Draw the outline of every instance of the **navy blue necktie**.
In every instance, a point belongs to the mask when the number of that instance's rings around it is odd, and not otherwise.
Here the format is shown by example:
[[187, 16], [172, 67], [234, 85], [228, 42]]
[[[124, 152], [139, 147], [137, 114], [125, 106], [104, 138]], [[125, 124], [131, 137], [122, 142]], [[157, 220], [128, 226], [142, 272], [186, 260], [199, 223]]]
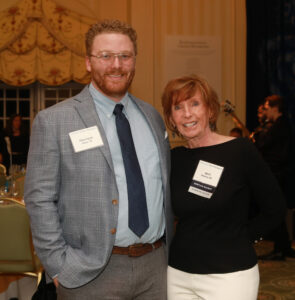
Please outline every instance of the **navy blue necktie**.
[[128, 197], [128, 203], [129, 217], [128, 224], [130, 229], [139, 237], [141, 237], [149, 227], [149, 223], [147, 207], [145, 190], [144, 183], [133, 140], [130, 125], [126, 117], [122, 111], [124, 107], [122, 104], [117, 104], [114, 110], [114, 114], [116, 118], [116, 126], [121, 148], [125, 171], [127, 183]]

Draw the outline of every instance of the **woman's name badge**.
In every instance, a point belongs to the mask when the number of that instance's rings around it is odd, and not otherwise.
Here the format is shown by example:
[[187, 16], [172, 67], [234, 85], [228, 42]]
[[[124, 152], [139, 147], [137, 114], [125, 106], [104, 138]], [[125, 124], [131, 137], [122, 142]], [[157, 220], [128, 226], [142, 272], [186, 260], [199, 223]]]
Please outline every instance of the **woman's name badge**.
[[192, 182], [189, 188], [188, 192], [210, 199], [213, 194], [217, 186], [222, 174], [224, 167], [220, 166], [201, 160], [200, 160], [196, 170], [193, 177]]
[[99, 131], [97, 126], [87, 128], [83, 129], [68, 133], [70, 137], [75, 153], [91, 149], [102, 146], [103, 142]]

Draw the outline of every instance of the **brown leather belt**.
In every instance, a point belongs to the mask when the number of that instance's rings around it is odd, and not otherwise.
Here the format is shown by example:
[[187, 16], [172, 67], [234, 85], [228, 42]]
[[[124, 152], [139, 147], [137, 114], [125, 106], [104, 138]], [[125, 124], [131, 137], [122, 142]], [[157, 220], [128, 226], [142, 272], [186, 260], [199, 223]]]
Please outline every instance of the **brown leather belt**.
[[112, 254], [116, 254], [127, 255], [131, 257], [138, 257], [146, 254], [153, 251], [155, 249], [159, 248], [162, 244], [162, 239], [160, 239], [155, 242], [151, 244], [147, 243], [143, 244], [142, 243], [131, 245], [127, 247], [122, 247], [114, 246], [112, 252]]

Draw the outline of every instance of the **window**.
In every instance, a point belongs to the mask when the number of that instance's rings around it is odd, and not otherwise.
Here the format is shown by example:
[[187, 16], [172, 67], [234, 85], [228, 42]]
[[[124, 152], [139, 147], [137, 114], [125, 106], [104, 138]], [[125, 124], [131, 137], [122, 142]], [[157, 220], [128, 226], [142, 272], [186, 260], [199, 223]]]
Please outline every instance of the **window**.
[[0, 83], [0, 130], [5, 128], [11, 115], [16, 114], [20, 114], [27, 129], [30, 129], [33, 120], [36, 114], [39, 110], [47, 108], [65, 99], [73, 96], [79, 93], [84, 87], [84, 85], [74, 82], [70, 82], [61, 86], [52, 87], [43, 85], [38, 82], [24, 87], [16, 87], [7, 85], [3, 83]]
[[0, 128], [2, 129], [6, 127], [7, 123], [11, 115], [17, 114], [21, 114], [25, 125], [29, 130], [33, 112], [32, 108], [33, 108], [32, 104], [33, 100], [33, 90], [32, 86], [22, 87], [14, 87], [2, 84], [0, 86]]
[[84, 85], [73, 82], [71, 82], [64, 85], [56, 87], [42, 86], [41, 89], [41, 109], [47, 108], [63, 100], [73, 96], [79, 93], [84, 87]]

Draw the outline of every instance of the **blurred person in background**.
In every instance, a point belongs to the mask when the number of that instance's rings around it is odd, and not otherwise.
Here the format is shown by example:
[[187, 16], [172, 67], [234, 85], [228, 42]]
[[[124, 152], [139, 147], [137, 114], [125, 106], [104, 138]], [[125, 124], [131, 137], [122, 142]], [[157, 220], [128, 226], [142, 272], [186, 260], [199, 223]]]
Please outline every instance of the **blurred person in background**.
[[257, 116], [258, 122], [259, 124], [251, 134], [251, 138], [252, 140], [259, 149], [260, 146], [260, 141], [264, 140], [263, 139], [263, 137], [271, 126], [272, 126], [273, 122], [267, 119], [266, 112], [264, 105], [264, 103], [263, 103], [259, 105], [257, 109]]
[[[274, 94], [267, 97], [265, 99], [264, 107], [266, 119], [272, 124], [259, 138], [258, 143], [256, 144], [266, 162], [269, 166], [276, 178], [285, 196], [282, 201], [286, 202], [289, 177], [291, 173], [290, 168], [292, 168], [291, 160], [292, 150], [292, 138], [291, 129], [283, 113], [284, 110], [282, 97]], [[284, 219], [279, 226], [274, 230], [271, 236], [274, 241], [274, 248], [272, 252], [259, 258], [267, 260], [285, 260], [285, 257], [295, 258], [295, 250], [291, 247], [291, 243], [287, 229], [286, 222]]]
[[10, 170], [10, 174], [15, 171], [20, 171], [20, 169], [26, 165], [29, 145], [29, 135], [23, 124], [21, 115], [17, 114], [11, 116], [5, 129], [4, 130], [4, 138], [6, 142], [8, 152], [10, 156], [10, 164], [11, 164], [10, 168], [14, 170], [13, 172]]
[[236, 137], [243, 137], [243, 133], [241, 129], [237, 127], [235, 127], [231, 129], [229, 135], [229, 136]]

